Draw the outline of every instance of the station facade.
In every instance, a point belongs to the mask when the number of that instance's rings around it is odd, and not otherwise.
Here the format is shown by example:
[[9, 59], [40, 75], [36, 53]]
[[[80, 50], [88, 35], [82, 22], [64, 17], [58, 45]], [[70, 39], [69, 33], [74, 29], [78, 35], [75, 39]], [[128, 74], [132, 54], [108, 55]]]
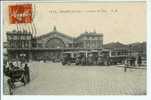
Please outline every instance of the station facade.
[[62, 52], [66, 51], [70, 51], [89, 50], [100, 50], [100, 52], [103, 48], [103, 35], [102, 33], [90, 32], [86, 32], [82, 33], [77, 37], [72, 37], [68, 36], [63, 33], [59, 32], [55, 26], [52, 31], [43, 35], [34, 37], [32, 34], [32, 33], [25, 31], [16, 31], [8, 32], [6, 33], [7, 37], [7, 47], [8, 59], [13, 59], [15, 60], [20, 58], [18, 57], [22, 54], [24, 54], [26, 55], [26, 59], [35, 60], [49, 60], [60, 59], [61, 57]]

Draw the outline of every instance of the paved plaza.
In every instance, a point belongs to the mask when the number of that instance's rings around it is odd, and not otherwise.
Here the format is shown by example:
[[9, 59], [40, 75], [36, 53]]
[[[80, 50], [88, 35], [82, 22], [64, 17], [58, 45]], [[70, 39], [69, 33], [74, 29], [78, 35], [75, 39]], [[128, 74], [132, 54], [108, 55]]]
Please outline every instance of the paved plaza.
[[[33, 62], [30, 64], [31, 82], [29, 83], [25, 86], [24, 87], [22, 83], [16, 83], [16, 87], [14, 90], [14, 95], [145, 95], [146, 93], [146, 69], [128, 69], [127, 72], [124, 72], [124, 68], [120, 66], [79, 66], [71, 65], [61, 66], [63, 65], [59, 63], [45, 62], [47, 63], [39, 62]], [[8, 90], [6, 82], [7, 78], [7, 77], [4, 76], [4, 94], [8, 94]]]

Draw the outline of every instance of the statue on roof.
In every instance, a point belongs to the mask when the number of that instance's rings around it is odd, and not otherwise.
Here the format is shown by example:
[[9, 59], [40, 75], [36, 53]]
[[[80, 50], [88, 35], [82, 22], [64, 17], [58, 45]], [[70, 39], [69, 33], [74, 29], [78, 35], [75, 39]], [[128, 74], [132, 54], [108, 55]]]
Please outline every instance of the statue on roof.
[[86, 31], [85, 29], [85, 33], [88, 33], [87, 29]]
[[56, 26], [54, 26], [53, 29], [53, 31], [57, 31]]
[[96, 33], [96, 30], [94, 28], [93, 33]]

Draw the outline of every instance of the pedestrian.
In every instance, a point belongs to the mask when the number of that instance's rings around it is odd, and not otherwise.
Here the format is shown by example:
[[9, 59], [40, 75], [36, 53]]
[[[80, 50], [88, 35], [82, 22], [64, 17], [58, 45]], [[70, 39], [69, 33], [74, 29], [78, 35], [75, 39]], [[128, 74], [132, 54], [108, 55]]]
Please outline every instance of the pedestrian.
[[25, 64], [24, 71], [25, 69], [25, 74], [27, 78], [27, 82], [31, 81], [30, 80], [30, 72], [29, 68], [27, 64]]
[[138, 66], [141, 66], [142, 61], [141, 56], [138, 56], [137, 62]]
[[130, 59], [130, 66], [133, 66], [133, 60], [134, 60], [132, 56]]
[[134, 56], [133, 61], [133, 66], [135, 66], [136, 62], [135, 64], [136, 58]]
[[127, 70], [127, 66], [124, 66], [124, 72], [128, 71]]

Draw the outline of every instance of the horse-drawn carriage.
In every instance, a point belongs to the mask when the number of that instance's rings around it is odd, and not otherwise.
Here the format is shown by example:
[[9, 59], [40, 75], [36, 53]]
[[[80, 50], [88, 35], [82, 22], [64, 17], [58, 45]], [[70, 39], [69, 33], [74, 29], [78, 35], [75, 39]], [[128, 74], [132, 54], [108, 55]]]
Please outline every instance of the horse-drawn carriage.
[[29, 81], [30, 83], [30, 72], [29, 67], [25, 58], [27, 56], [24, 54], [20, 54], [20, 55], [19, 59], [15, 60], [11, 60], [8, 66], [8, 62], [7, 64], [4, 64], [4, 73], [8, 78], [7, 82], [9, 91], [9, 94], [12, 95], [13, 93], [13, 88], [14, 90], [16, 86], [15, 84], [16, 82], [20, 82], [24, 84], [24, 87]]
[[16, 82], [20, 82], [24, 84], [24, 86], [30, 81], [29, 70], [28, 66], [27, 65], [26, 63], [24, 68], [21, 68], [17, 66], [18, 67], [14, 66], [11, 62], [9, 66], [9, 67], [4, 69], [4, 72], [5, 74], [8, 78], [7, 82], [9, 90], [9, 94], [12, 95], [13, 93], [13, 89], [15, 89], [15, 84]]

